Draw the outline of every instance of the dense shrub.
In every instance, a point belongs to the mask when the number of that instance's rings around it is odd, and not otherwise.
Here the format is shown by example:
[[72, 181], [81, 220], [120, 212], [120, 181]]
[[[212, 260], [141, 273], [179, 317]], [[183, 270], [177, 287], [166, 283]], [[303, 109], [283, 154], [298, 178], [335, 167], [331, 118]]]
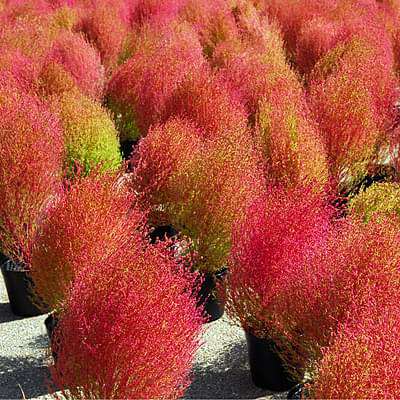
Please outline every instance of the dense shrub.
[[339, 324], [346, 322], [354, 307], [362, 307], [371, 299], [370, 293], [378, 284], [388, 288], [392, 285], [398, 286], [400, 277], [398, 268], [400, 259], [398, 223], [389, 219], [371, 220], [367, 225], [360, 221], [345, 220], [333, 227], [326, 244], [317, 252], [307, 259], [300, 271], [300, 278], [293, 281], [290, 287], [290, 296], [286, 298], [276, 298], [276, 318], [274, 325], [276, 336], [282, 350], [283, 358], [296, 365], [308, 365], [311, 378], [317, 373], [315, 363], [321, 359], [323, 350], [337, 333]]
[[0, 84], [0, 235], [1, 251], [15, 261], [21, 261], [29, 265], [31, 248], [38, 222], [42, 213], [61, 186], [61, 171], [63, 155], [63, 149], [62, 132], [57, 119], [37, 98]]
[[398, 184], [392, 183], [375, 183], [365, 191], [360, 193], [351, 200], [350, 205], [351, 213], [363, 219], [367, 222], [375, 215], [384, 215], [388, 217], [394, 214], [400, 215], [400, 188]]
[[79, 274], [73, 286], [66, 310], [62, 315], [53, 340], [53, 350], [57, 350], [57, 363], [50, 368], [53, 381], [67, 399], [103, 398], [111, 399], [132, 398], [180, 398], [190, 382], [189, 374], [194, 355], [198, 347], [202, 323], [201, 309], [196, 309], [196, 301], [193, 276], [182, 270], [160, 244], [151, 246], [135, 239], [132, 243], [109, 257], [96, 260], [81, 255], [80, 262], [86, 266]]
[[63, 91], [63, 85], [58, 89], [57, 81], [65, 81], [72, 80], [82, 93], [94, 99], [98, 100], [102, 98], [104, 87], [104, 70], [97, 52], [81, 35], [66, 31], [58, 36], [54, 43], [45, 60], [44, 69], [41, 76], [43, 89], [46, 94], [51, 94]]
[[71, 286], [77, 273], [87, 265], [93, 266], [94, 262], [102, 262], [130, 240], [135, 231], [142, 229], [144, 215], [132, 207], [133, 198], [124, 187], [119, 187], [115, 176], [102, 174], [95, 171], [85, 178], [76, 177], [76, 181], [59, 196], [47, 213], [40, 227], [35, 243], [32, 256], [32, 276], [35, 283], [35, 289], [41, 298], [53, 309], [59, 309], [63, 307]]
[[309, 389], [310, 397], [318, 399], [355, 398], [359, 399], [382, 398], [398, 398], [400, 394], [397, 382], [400, 377], [398, 366], [400, 359], [398, 348], [400, 337], [400, 330], [399, 287], [386, 282], [383, 286], [378, 280], [377, 287], [370, 294], [370, 299], [362, 311], [357, 307], [352, 313], [354, 317], [339, 327], [337, 335], [332, 339], [332, 343], [323, 350], [323, 357], [318, 366], [318, 371], [316, 379]]
[[248, 132], [244, 132], [238, 140], [230, 143], [224, 138], [217, 140], [204, 140], [203, 131], [195, 129], [188, 121], [171, 120], [163, 126], [152, 129], [147, 137], [139, 143], [137, 166], [134, 175], [144, 203], [151, 205], [158, 218], [162, 218], [191, 239], [198, 254], [197, 268], [211, 272], [221, 269], [226, 261], [230, 248], [232, 223], [240, 216], [244, 206], [263, 190], [263, 180], [257, 165], [257, 159], [252, 149], [252, 140]]
[[165, 105], [169, 98], [186, 76], [196, 73], [205, 63], [201, 47], [195, 34], [190, 27], [183, 25], [168, 28], [161, 37], [158, 32], [146, 32], [132, 57], [115, 71], [109, 84], [107, 96], [109, 106], [115, 115], [117, 125], [121, 133], [122, 140], [128, 139], [135, 140], [141, 135], [145, 136], [150, 125], [159, 122], [165, 111]]
[[320, 246], [324, 246], [329, 229], [330, 210], [325, 206], [322, 198], [309, 187], [298, 187], [289, 188], [269, 187], [266, 194], [260, 197], [245, 209], [243, 219], [233, 226], [232, 250], [229, 259], [229, 272], [225, 285], [226, 310], [229, 316], [246, 330], [260, 337], [271, 338], [275, 328], [273, 323], [281, 303], [292, 302], [291, 287], [301, 276], [301, 272], [304, 262]]
[[314, 115], [323, 132], [331, 173], [342, 189], [350, 187], [367, 173], [367, 167], [376, 154], [376, 148], [386, 141], [386, 130], [392, 123], [394, 106], [396, 95], [390, 52], [384, 53], [371, 42], [355, 37], [347, 43], [336, 47], [318, 62], [314, 70], [310, 85], [310, 101]]
[[121, 155], [119, 147], [119, 142], [118, 133], [115, 128], [112, 120], [105, 109], [98, 103], [80, 94], [73, 91], [74, 92], [65, 93], [62, 97], [53, 99], [52, 106], [59, 116], [62, 123], [66, 150], [66, 154], [65, 167], [68, 173], [71, 173], [76, 162], [80, 164], [86, 172], [97, 165], [100, 165], [103, 171], [118, 169], [121, 163]]

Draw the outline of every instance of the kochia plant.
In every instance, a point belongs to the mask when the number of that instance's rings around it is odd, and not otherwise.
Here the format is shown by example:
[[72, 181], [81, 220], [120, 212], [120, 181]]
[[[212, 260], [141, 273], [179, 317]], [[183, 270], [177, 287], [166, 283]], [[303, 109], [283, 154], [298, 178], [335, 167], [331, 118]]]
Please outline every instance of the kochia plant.
[[0, 207], [0, 243], [2, 252], [15, 261], [20, 261], [29, 265], [31, 249], [37, 225], [42, 213], [51, 199], [61, 187], [61, 171], [63, 155], [63, 146], [62, 133], [58, 120], [37, 98], [0, 84], [0, 194], [1, 198]]
[[350, 210], [352, 214], [364, 219], [367, 222], [375, 216], [382, 215], [387, 217], [395, 215], [400, 216], [400, 186], [395, 183], [375, 183], [365, 191], [360, 193], [351, 200], [350, 205]]
[[65, 190], [50, 208], [41, 224], [35, 243], [32, 256], [32, 276], [35, 283], [35, 289], [41, 298], [53, 309], [59, 309], [63, 307], [71, 286], [78, 271], [85, 266], [105, 260], [129, 240], [136, 230], [141, 230], [143, 226], [143, 214], [131, 206], [134, 200], [124, 187], [119, 187], [115, 176], [93, 171], [88, 177], [76, 177], [73, 185]]
[[119, 148], [119, 142], [118, 133], [114, 126], [113, 121], [104, 108], [98, 103], [74, 91], [66, 93], [59, 98], [53, 98], [52, 107], [58, 114], [62, 123], [66, 150], [66, 158], [65, 167], [68, 173], [71, 173], [76, 162], [82, 165], [86, 173], [96, 165], [100, 165], [103, 171], [110, 170], [115, 170], [119, 168], [121, 161], [121, 154]]
[[72, 288], [66, 309], [62, 314], [53, 339], [53, 348], [57, 353], [57, 362], [51, 368], [51, 374], [55, 385], [67, 399], [105, 398], [109, 399], [136, 398], [146, 399], [150, 398], [175, 399], [181, 398], [190, 382], [189, 375], [194, 356], [199, 344], [202, 322], [201, 309], [196, 308], [196, 289], [193, 289], [194, 277], [177, 264], [161, 245], [146, 244], [136, 238], [131, 243], [108, 257], [96, 260], [81, 254], [80, 263], [86, 267], [79, 273]]
[[64, 80], [71, 79], [83, 94], [97, 100], [102, 98], [104, 86], [104, 68], [101, 63], [99, 55], [95, 49], [86, 41], [82, 35], [66, 31], [58, 36], [54, 43], [45, 60], [42, 75], [42, 85], [43, 89], [46, 94], [57, 94], [57, 80]]
[[396, 383], [400, 378], [400, 371], [398, 367], [400, 360], [398, 345], [400, 338], [400, 308], [399, 289], [398, 285], [386, 284], [382, 285], [376, 281], [377, 288], [370, 293], [370, 299], [363, 309], [355, 308], [348, 321], [340, 326], [330, 345], [323, 350], [323, 359], [318, 363], [316, 380], [308, 389], [310, 398], [320, 399], [355, 398], [359, 399], [382, 398], [399, 398], [400, 390]]
[[141, 136], [145, 136], [150, 125], [160, 122], [165, 113], [165, 105], [174, 91], [187, 76], [196, 73], [205, 63], [200, 45], [196, 35], [188, 25], [175, 25], [163, 30], [163, 34], [153, 31], [143, 33], [137, 49], [132, 57], [115, 71], [109, 84], [107, 93], [108, 105], [115, 115], [116, 122], [121, 133], [121, 140], [129, 139], [134, 140]]
[[[233, 226], [232, 250], [229, 259], [229, 272], [225, 284], [226, 311], [230, 317], [247, 331], [263, 338], [274, 338], [275, 329], [274, 322], [279, 314], [281, 305], [291, 302], [291, 287], [300, 279], [303, 264], [320, 246], [324, 246], [330, 225], [330, 210], [325, 204], [323, 198], [310, 187], [299, 186], [290, 188], [276, 187], [269, 187], [266, 193], [258, 198], [244, 210], [244, 217]], [[286, 336], [282, 332], [282, 340]]]
[[308, 365], [311, 378], [317, 373], [316, 364], [322, 358], [323, 350], [337, 333], [339, 324], [346, 322], [354, 307], [364, 307], [371, 299], [371, 290], [378, 286], [384, 288], [399, 287], [400, 238], [397, 222], [389, 219], [378, 219], [365, 224], [361, 221], [346, 220], [333, 226], [325, 246], [308, 258], [300, 269], [299, 279], [293, 282], [290, 288], [290, 296], [286, 298], [275, 298], [277, 312], [274, 324], [278, 337], [286, 338], [280, 345], [284, 359], [289, 360], [296, 365]]
[[230, 249], [232, 223], [239, 217], [244, 206], [262, 191], [263, 185], [262, 175], [258, 168], [257, 161], [252, 149], [252, 142], [248, 132], [244, 132], [239, 139], [231, 143], [225, 138], [205, 141], [203, 132], [187, 121], [171, 120], [164, 125], [150, 130], [149, 135], [139, 143], [137, 165], [134, 174], [137, 189], [141, 192], [142, 201], [152, 208], [154, 214], [170, 224], [192, 239], [195, 249], [199, 255], [196, 267], [205, 271], [214, 272], [224, 267]]

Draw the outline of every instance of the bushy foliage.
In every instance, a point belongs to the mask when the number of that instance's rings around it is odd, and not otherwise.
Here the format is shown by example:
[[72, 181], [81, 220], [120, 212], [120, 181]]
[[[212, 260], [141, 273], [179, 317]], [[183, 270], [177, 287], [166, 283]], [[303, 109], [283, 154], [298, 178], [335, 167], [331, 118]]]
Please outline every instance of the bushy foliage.
[[199, 337], [203, 320], [200, 309], [196, 308], [196, 291], [193, 287], [194, 276], [184, 271], [160, 245], [149, 245], [136, 239], [129, 246], [125, 246], [109, 257], [95, 260], [82, 257], [81, 261], [86, 267], [78, 276], [73, 286], [66, 310], [62, 315], [53, 340], [53, 347], [57, 352], [57, 363], [50, 368], [53, 380], [65, 398], [71, 399], [100, 398], [114, 399], [129, 398], [180, 398], [191, 381], [189, 375], [195, 352], [199, 346]]
[[300, 272], [305, 261], [320, 246], [324, 246], [330, 225], [330, 210], [325, 204], [320, 194], [316, 194], [312, 188], [298, 186], [290, 188], [269, 187], [266, 193], [258, 198], [244, 210], [244, 218], [233, 226], [232, 250], [229, 259], [229, 272], [225, 284], [226, 312], [234, 321], [257, 336], [271, 338], [275, 330], [274, 323], [281, 303], [292, 302], [291, 288], [301, 276]]
[[333, 226], [325, 246], [307, 259], [300, 271], [298, 278], [293, 280], [289, 290], [290, 295], [286, 298], [276, 298], [276, 319], [273, 323], [277, 340], [282, 351], [283, 358], [293, 364], [308, 366], [311, 377], [317, 372], [316, 363], [322, 358], [323, 350], [337, 333], [339, 324], [346, 322], [354, 307], [363, 307], [371, 300], [370, 291], [377, 286], [388, 288], [399, 285], [399, 263], [400, 259], [398, 223], [389, 219], [371, 220], [368, 224], [355, 220], [346, 220]]
[[394, 106], [396, 95], [390, 52], [383, 52], [368, 40], [355, 37], [345, 44], [337, 46], [318, 62], [314, 70], [310, 85], [310, 103], [315, 117], [323, 132], [331, 173], [341, 188], [351, 187], [354, 182], [366, 175], [368, 163], [372, 161], [376, 153], [377, 147], [386, 141], [386, 129], [392, 124]]
[[248, 132], [243, 133], [240, 141], [229, 143], [225, 138], [217, 140], [204, 140], [203, 132], [187, 121], [171, 120], [163, 126], [152, 129], [147, 137], [139, 143], [137, 165], [134, 175], [137, 187], [142, 191], [142, 201], [151, 206], [158, 216], [192, 239], [198, 258], [196, 267], [202, 270], [213, 272], [223, 268], [230, 250], [232, 223], [239, 217], [244, 206], [262, 191], [263, 180], [257, 165], [257, 158], [253, 152], [251, 139]]
[[188, 75], [195, 74], [205, 63], [201, 47], [195, 34], [190, 27], [183, 25], [174, 26], [166, 30], [165, 34], [160, 36], [159, 32], [146, 32], [132, 57], [115, 71], [109, 84], [107, 94], [109, 106], [115, 115], [117, 125], [121, 133], [122, 140], [128, 139], [135, 140], [141, 135], [145, 136], [150, 125], [159, 122], [165, 111], [165, 105], [174, 91]]
[[44, 69], [41, 75], [41, 86], [45, 94], [58, 94], [66, 89], [62, 82], [67, 82], [67, 87], [71, 86], [68, 82], [72, 80], [82, 93], [94, 99], [99, 100], [103, 94], [105, 77], [104, 74], [104, 68], [101, 63], [100, 58], [97, 52], [89, 43], [85, 41], [84, 37], [78, 34], [66, 31], [58, 36], [48, 54], [44, 63]]
[[95, 7], [88, 8], [78, 23], [77, 29], [83, 32], [89, 41], [99, 51], [102, 62], [106, 69], [108, 76], [116, 68], [118, 63], [126, 41], [128, 32], [128, 26], [123, 21], [120, 14], [121, 5], [121, 1], [111, 3], [108, 1], [97, 1]]
[[[32, 256], [32, 265], [31, 272], [37, 294], [53, 309], [62, 309], [69, 294], [70, 289], [78, 272], [87, 265], [92, 267], [95, 262], [104, 262], [122, 246], [128, 242], [136, 232], [143, 229], [144, 218], [142, 213], [132, 206], [134, 199], [124, 186], [120, 187], [114, 175], [109, 175], [93, 171], [88, 177], [76, 177], [72, 186], [68, 187], [53, 203], [42, 222], [36, 238]], [[115, 268], [110, 263], [107, 268]], [[90, 274], [94, 274], [94, 270], [90, 270]]]
[[398, 398], [400, 394], [399, 388], [396, 383], [400, 377], [398, 366], [400, 359], [398, 344], [400, 337], [400, 300], [398, 295], [399, 287], [386, 282], [382, 285], [380, 281], [375, 282], [377, 287], [370, 294], [370, 298], [363, 310], [355, 308], [349, 321], [339, 326], [337, 335], [333, 339], [331, 344], [323, 350], [323, 357], [318, 366], [318, 371], [316, 379], [309, 389], [310, 397], [317, 399], [355, 398], [359, 399], [382, 398]]
[[395, 183], [375, 183], [365, 191], [360, 193], [351, 200], [350, 205], [350, 212], [367, 222], [373, 217], [379, 215], [384, 215], [387, 217], [394, 215], [400, 216], [400, 186]]
[[75, 163], [78, 162], [84, 169], [86, 173], [92, 168], [99, 165], [103, 171], [119, 169], [122, 160], [119, 145], [118, 133], [115, 128], [112, 120], [105, 109], [98, 103], [76, 92], [72, 91], [59, 98], [53, 98], [52, 107], [58, 114], [62, 123], [66, 153], [65, 167], [68, 173], [72, 173]]
[[247, 125], [247, 115], [238, 95], [235, 91], [231, 90], [221, 77], [214, 74], [207, 68], [195, 75], [189, 75], [175, 91], [166, 104], [165, 119], [172, 116], [192, 120], [199, 129], [203, 131], [204, 137], [208, 139], [225, 138], [229, 141], [240, 141], [241, 136], [246, 135]]
[[57, 192], [61, 185], [61, 171], [63, 155], [63, 146], [62, 133], [58, 120], [37, 98], [0, 84], [0, 231], [1, 252], [14, 260], [23, 262], [29, 266], [31, 249], [37, 226], [43, 212], [51, 199]]

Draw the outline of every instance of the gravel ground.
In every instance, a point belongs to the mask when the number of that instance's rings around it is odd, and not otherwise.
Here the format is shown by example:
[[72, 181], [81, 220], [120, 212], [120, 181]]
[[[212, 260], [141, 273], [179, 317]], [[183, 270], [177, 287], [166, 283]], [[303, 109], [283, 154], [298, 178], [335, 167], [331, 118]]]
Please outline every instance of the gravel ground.
[[[185, 399], [253, 399], [257, 398], [274, 399], [285, 398], [285, 394], [272, 394], [257, 388], [252, 384], [248, 370], [246, 341], [242, 330], [229, 324], [225, 317], [206, 326], [203, 338], [205, 343], [198, 352], [193, 369], [193, 383], [186, 392]], [[2, 277], [0, 277], [0, 399], [19, 399], [23, 398], [22, 391], [27, 399], [44, 398], [48, 392], [45, 382], [48, 377], [48, 373], [46, 365], [46, 349], [48, 341], [43, 322], [46, 316], [21, 319], [13, 315], [9, 308], [8, 300]]]

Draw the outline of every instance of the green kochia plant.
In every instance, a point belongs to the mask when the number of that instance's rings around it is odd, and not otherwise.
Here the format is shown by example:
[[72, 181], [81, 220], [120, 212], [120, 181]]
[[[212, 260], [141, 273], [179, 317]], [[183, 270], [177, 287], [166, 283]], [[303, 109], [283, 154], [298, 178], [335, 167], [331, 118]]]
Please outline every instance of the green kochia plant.
[[119, 148], [119, 143], [118, 134], [110, 117], [101, 105], [77, 92], [67, 93], [60, 97], [53, 100], [53, 109], [57, 109], [63, 126], [66, 151], [65, 167], [70, 174], [74, 164], [77, 162], [82, 165], [86, 173], [93, 167], [100, 164], [103, 171], [109, 170], [113, 171], [118, 169], [122, 160]]

